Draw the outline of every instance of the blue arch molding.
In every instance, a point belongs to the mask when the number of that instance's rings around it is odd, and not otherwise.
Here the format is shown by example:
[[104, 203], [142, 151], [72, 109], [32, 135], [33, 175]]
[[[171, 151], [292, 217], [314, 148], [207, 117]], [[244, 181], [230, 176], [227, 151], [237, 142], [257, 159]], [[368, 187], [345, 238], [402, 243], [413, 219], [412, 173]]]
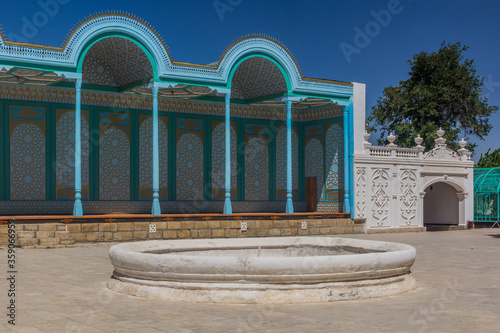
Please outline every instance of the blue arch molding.
[[155, 81], [170, 83], [177, 83], [207, 86], [212, 88], [229, 89], [231, 84], [230, 79], [239, 62], [251, 57], [260, 56], [271, 60], [279, 67], [287, 80], [288, 96], [327, 98], [333, 99], [342, 105], [348, 105], [353, 93], [353, 87], [352, 83], [329, 80], [303, 78], [294, 58], [286, 48], [274, 39], [266, 36], [247, 36], [230, 45], [221, 57], [217, 66], [209, 66], [186, 63], [172, 60], [161, 38], [148, 24], [138, 18], [125, 14], [96, 15], [83, 22], [71, 33], [69, 38], [63, 47], [54, 47], [5, 41], [2, 35], [0, 39], [0, 66], [13, 66], [48, 71], [75, 73], [87, 50], [97, 41], [109, 37], [120, 37], [129, 39], [141, 47], [148, 56], [155, 72]]

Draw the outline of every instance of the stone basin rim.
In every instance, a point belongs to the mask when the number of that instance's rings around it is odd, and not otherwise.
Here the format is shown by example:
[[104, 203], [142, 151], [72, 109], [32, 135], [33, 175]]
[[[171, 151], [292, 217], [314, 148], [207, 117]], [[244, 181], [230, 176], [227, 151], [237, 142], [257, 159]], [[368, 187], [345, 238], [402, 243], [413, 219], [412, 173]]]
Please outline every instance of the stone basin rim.
[[[338, 281], [340, 276], [349, 274], [349, 280], [356, 276], [360, 279], [382, 277], [396, 276], [409, 273], [416, 256], [416, 250], [412, 246], [404, 244], [336, 237], [280, 237], [275, 238], [215, 239], [179, 240], [168, 240], [127, 243], [116, 245], [110, 248], [110, 255], [111, 261], [115, 268], [116, 275], [155, 280], [162, 280], [162, 273], [168, 280], [175, 274], [181, 281], [184, 277], [189, 280], [193, 279], [193, 274], [207, 278], [218, 275], [229, 277], [262, 276], [263, 280], [269, 281], [273, 276], [281, 275], [300, 276], [306, 283], [308, 278], [318, 274], [328, 276], [333, 280]], [[260, 246], [281, 246], [302, 245], [327, 247], [331, 246], [346, 245], [384, 251], [380, 252], [342, 255], [299, 257], [264, 257], [250, 256], [236, 257], [223, 255], [224, 248], [248, 247], [249, 245], [256, 249]], [[192, 251], [199, 249], [221, 249], [221, 256], [200, 256], [179, 254], [179, 250]], [[143, 252], [153, 250], [158, 251], [176, 249], [176, 255], [149, 253]], [[221, 277], [220, 281], [227, 280]]]

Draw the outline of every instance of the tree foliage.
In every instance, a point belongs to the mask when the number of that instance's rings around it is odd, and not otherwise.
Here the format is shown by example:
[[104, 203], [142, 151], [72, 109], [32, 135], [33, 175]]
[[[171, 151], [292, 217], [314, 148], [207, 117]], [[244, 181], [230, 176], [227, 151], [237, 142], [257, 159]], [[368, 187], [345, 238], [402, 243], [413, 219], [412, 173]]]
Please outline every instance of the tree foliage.
[[500, 167], [500, 148], [497, 149], [490, 153], [490, 149], [486, 152], [484, 157], [482, 153], [481, 156], [475, 167], [480, 168], [485, 168]]
[[[408, 61], [411, 67], [408, 80], [400, 82], [398, 86], [389, 86], [384, 89], [383, 96], [379, 98], [368, 119], [370, 123], [369, 132], [377, 131], [381, 134], [377, 144], [383, 144], [388, 133], [393, 131], [397, 138], [395, 143], [404, 147], [410, 147], [415, 146], [414, 139], [419, 133], [424, 140], [423, 144], [428, 149], [433, 149], [437, 131], [441, 126], [446, 132], [445, 136], [451, 149], [457, 149], [460, 133], [467, 141], [471, 135], [483, 140], [492, 127], [489, 121], [490, 115], [496, 111], [499, 107], [488, 105], [487, 97], [482, 96], [483, 78], [477, 75], [473, 60], [464, 59], [463, 53], [469, 48], [458, 43], [450, 44], [443, 42], [438, 52], [429, 53], [423, 52], [414, 55], [413, 59]], [[473, 151], [476, 144], [467, 145], [468, 150]]]

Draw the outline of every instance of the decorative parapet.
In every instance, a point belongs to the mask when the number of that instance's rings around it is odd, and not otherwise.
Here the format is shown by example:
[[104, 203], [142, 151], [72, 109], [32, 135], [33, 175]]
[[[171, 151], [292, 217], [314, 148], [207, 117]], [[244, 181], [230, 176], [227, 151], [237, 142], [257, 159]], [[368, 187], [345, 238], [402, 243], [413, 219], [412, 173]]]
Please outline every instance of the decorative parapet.
[[447, 147], [446, 140], [442, 136], [446, 133], [440, 128], [437, 132], [438, 138], [434, 140], [436, 144], [434, 149], [424, 153], [425, 148], [421, 144], [423, 141], [419, 134], [415, 139], [416, 146], [412, 148], [408, 148], [398, 147], [394, 142], [396, 138], [391, 131], [387, 138], [389, 144], [385, 146], [373, 146], [368, 140], [371, 136], [366, 130], [364, 134], [364, 148], [366, 156], [377, 157], [403, 158], [406, 159], [424, 159], [447, 160], [470, 161], [471, 152], [464, 147], [468, 144], [463, 138], [459, 143], [461, 148], [457, 152]]

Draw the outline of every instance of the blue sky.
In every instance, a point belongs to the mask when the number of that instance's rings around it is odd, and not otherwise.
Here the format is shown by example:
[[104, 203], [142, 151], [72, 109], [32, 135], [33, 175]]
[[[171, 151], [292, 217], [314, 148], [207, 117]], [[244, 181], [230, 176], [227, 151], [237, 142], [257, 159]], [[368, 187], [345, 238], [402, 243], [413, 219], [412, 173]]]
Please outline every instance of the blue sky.
[[[0, 14], [0, 23], [8, 38], [47, 45], [60, 46], [66, 35], [77, 22], [86, 16], [105, 10], [123, 10], [139, 16], [151, 23], [164, 38], [174, 60], [205, 64], [217, 61], [225, 47], [240, 36], [252, 33], [263, 33], [279, 39], [292, 51], [300, 66], [304, 76], [366, 83], [367, 87], [367, 112], [382, 94], [383, 87], [394, 85], [408, 77], [409, 66], [407, 60], [420, 51], [437, 51], [442, 41], [453, 43], [459, 41], [470, 47], [465, 56], [475, 59], [478, 72], [488, 82], [485, 92], [489, 94], [489, 104], [500, 105], [500, 18], [500, 2], [492, 0], [442, 0], [438, 1], [410, 0], [358, 1], [354, 0], [282, 1], [218, 0], [146, 1], [46, 0], [18, 0], [5, 3]], [[500, 114], [496, 113], [491, 119], [494, 127], [485, 141], [472, 139], [479, 144], [474, 161], [489, 148], [495, 149], [500, 147]], [[357, 51], [347, 56], [340, 46], [349, 44], [356, 47], [356, 28], [366, 32], [367, 25], [370, 30], [369, 40], [357, 41]], [[384, 16], [383, 25], [377, 24], [373, 14], [383, 10], [391, 12], [390, 17]], [[40, 27], [30, 31], [26, 26], [36, 21]], [[43, 7], [51, 13], [44, 22]]]

